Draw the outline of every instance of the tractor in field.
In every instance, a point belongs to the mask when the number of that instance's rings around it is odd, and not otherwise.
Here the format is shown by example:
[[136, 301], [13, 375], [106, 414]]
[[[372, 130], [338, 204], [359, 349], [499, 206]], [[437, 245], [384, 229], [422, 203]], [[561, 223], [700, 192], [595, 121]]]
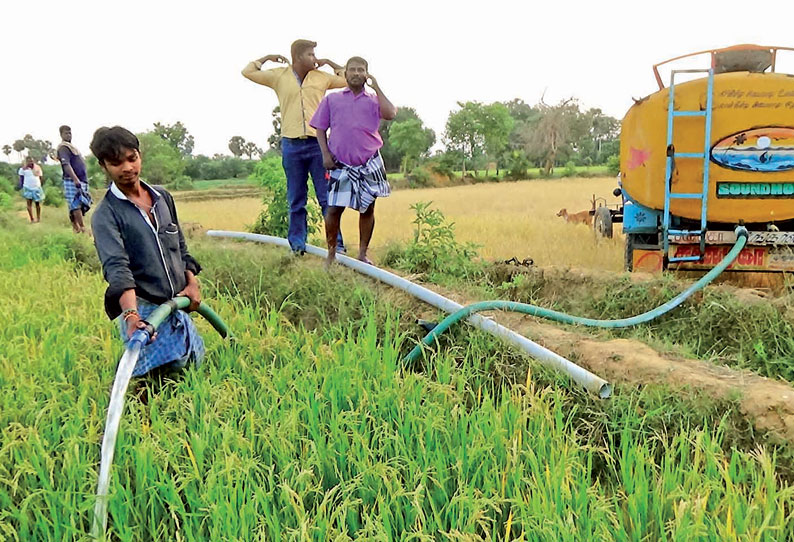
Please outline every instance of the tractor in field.
[[[611, 222], [622, 222], [626, 239], [625, 266], [628, 271], [706, 270], [715, 266], [736, 242], [735, 226], [744, 225], [749, 232], [747, 244], [729, 270], [774, 273], [794, 271], [794, 76], [776, 71], [779, 51], [794, 52], [794, 48], [751, 45], [742, 45], [682, 55], [652, 67], [660, 90], [635, 102], [622, 120], [619, 185], [614, 194], [623, 198], [617, 209], [594, 205], [594, 226], [611, 231]], [[671, 69], [667, 88], [659, 74], [659, 67], [672, 63], [690, 62], [704, 60], [697, 69]]]

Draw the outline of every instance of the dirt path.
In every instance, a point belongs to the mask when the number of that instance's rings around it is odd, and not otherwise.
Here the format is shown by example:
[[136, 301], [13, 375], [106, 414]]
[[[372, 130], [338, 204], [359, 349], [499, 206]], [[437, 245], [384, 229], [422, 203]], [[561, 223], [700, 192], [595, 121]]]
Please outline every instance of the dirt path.
[[[660, 354], [642, 342], [626, 339], [598, 340], [518, 313], [491, 313], [495, 320], [586, 368], [609, 381], [640, 385], [645, 384], [662, 383], [674, 389], [695, 388], [703, 391], [715, 398], [738, 398], [743, 413], [758, 429], [771, 432], [794, 443], [794, 387], [785, 382], [768, 379], [747, 371], [718, 366], [704, 361], [688, 359], [668, 354]], [[439, 292], [464, 305], [475, 302], [450, 291]], [[438, 292], [440, 288], [431, 286]]]

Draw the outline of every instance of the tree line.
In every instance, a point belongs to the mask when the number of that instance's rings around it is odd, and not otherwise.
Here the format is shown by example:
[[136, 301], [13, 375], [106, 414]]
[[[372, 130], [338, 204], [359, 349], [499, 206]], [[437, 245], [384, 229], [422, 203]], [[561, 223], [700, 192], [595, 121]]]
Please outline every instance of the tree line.
[[[503, 102], [484, 103], [476, 101], [458, 102], [456, 109], [449, 114], [441, 140], [444, 149], [430, 153], [437, 141], [437, 134], [424, 123], [413, 107], [400, 107], [396, 119], [381, 122], [380, 131], [384, 144], [381, 151], [387, 170], [408, 173], [427, 162], [432, 162], [437, 170], [449, 172], [485, 170], [486, 177], [493, 167], [495, 175], [504, 169], [514, 178], [524, 178], [529, 167], [539, 167], [544, 174], [551, 174], [556, 167], [601, 165], [615, 160], [619, 151], [619, 121], [596, 108], [583, 109], [577, 100], [570, 98], [549, 106], [543, 99], [531, 106], [520, 99]], [[178, 188], [188, 188], [193, 180], [248, 177], [253, 170], [255, 159], [280, 154], [281, 111], [276, 107], [272, 112], [273, 135], [269, 135], [267, 151], [238, 135], [232, 136], [228, 143], [229, 155], [217, 154], [210, 156], [193, 154], [195, 139], [181, 121], [173, 124], [154, 123], [151, 130], [138, 134], [142, 146], [146, 178], [154, 183], [174, 185]], [[10, 144], [3, 145], [2, 150], [8, 159], [13, 151], [30, 155], [39, 162], [55, 155], [51, 141], [37, 139], [28, 134]], [[99, 183], [104, 178], [95, 160], [88, 156], [89, 175]]]
[[[522, 178], [530, 167], [539, 167], [546, 174], [551, 174], [555, 167], [563, 165], [587, 166], [607, 164], [610, 159], [616, 160], [619, 152], [619, 121], [597, 108], [583, 109], [577, 100], [569, 98], [551, 106], [542, 99], [535, 105], [526, 104], [522, 99], [487, 104], [475, 101], [458, 102], [457, 109], [449, 114], [442, 140], [445, 148], [431, 156], [430, 151], [437, 141], [436, 133], [425, 125], [413, 107], [400, 107], [394, 121], [381, 121], [380, 132], [384, 143], [381, 153], [388, 171], [408, 173], [425, 161], [432, 160], [443, 170], [460, 170], [465, 174], [470, 170], [485, 170], [487, 175], [491, 164], [498, 175], [499, 169], [507, 169], [514, 178]], [[277, 106], [272, 112], [274, 133], [267, 139], [272, 151], [280, 151], [280, 112]], [[238, 149], [246, 148], [238, 141], [235, 145]]]
[[[546, 104], [542, 99], [537, 105], [528, 105], [521, 99], [487, 104], [475, 101], [459, 102], [456, 109], [449, 114], [442, 140], [445, 149], [432, 157], [440, 163], [465, 173], [470, 170], [485, 170], [487, 175], [491, 166], [498, 175], [500, 169], [509, 170], [511, 176], [518, 178], [524, 177], [529, 167], [539, 167], [546, 174], [551, 174], [555, 167], [572, 163], [577, 166], [602, 165], [619, 152], [619, 121], [596, 108], [582, 109], [578, 101], [570, 98], [553, 105]], [[385, 135], [382, 153], [388, 167], [408, 173], [410, 166], [430, 157], [428, 153], [435, 142], [435, 135], [431, 129], [425, 128], [413, 108], [402, 108], [396, 119], [390, 123], [383, 122], [381, 133]]]

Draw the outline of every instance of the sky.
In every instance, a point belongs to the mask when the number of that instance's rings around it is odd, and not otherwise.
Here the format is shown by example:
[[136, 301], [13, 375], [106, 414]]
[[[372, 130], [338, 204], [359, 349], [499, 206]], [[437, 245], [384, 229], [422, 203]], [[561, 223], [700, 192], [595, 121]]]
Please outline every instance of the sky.
[[[621, 119], [633, 101], [657, 90], [651, 68], [654, 63], [685, 53], [743, 43], [794, 46], [794, 2], [784, 1], [754, 5], [746, 1], [669, 0], [659, 3], [569, 0], [565, 2], [510, 1], [311, 1], [276, 2], [229, 0], [222, 1], [138, 0], [134, 2], [1, 0], [0, 65], [3, 92], [0, 101], [0, 146], [28, 134], [57, 143], [60, 124], [72, 126], [75, 145], [85, 153], [95, 128], [119, 124], [137, 132], [149, 130], [154, 122], [183, 122], [196, 140], [194, 153], [228, 153], [228, 139], [237, 134], [264, 147], [272, 131], [271, 112], [278, 102], [272, 90], [245, 79], [239, 72], [250, 61], [270, 53], [289, 56], [289, 44], [298, 37], [317, 41], [316, 55], [343, 64], [349, 56], [364, 56], [384, 92], [396, 106], [412, 106], [441, 141], [446, 120], [458, 101], [476, 100], [487, 103], [520, 98], [532, 105], [543, 97], [550, 105], [573, 95], [585, 108], [598, 107], [608, 114]], [[781, 52], [779, 66], [794, 72], [794, 54]]]

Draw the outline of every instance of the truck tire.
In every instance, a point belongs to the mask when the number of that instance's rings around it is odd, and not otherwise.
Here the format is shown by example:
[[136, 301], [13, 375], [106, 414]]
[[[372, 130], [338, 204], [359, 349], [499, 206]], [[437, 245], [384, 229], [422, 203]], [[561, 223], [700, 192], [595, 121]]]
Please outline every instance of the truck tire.
[[633, 258], [634, 246], [636, 243], [636, 234], [626, 234], [625, 237], [624, 267], [626, 271], [631, 272], [633, 271]]
[[608, 207], [603, 206], [596, 208], [593, 225], [595, 232], [604, 237], [609, 238], [613, 238], [613, 225], [612, 216]]

